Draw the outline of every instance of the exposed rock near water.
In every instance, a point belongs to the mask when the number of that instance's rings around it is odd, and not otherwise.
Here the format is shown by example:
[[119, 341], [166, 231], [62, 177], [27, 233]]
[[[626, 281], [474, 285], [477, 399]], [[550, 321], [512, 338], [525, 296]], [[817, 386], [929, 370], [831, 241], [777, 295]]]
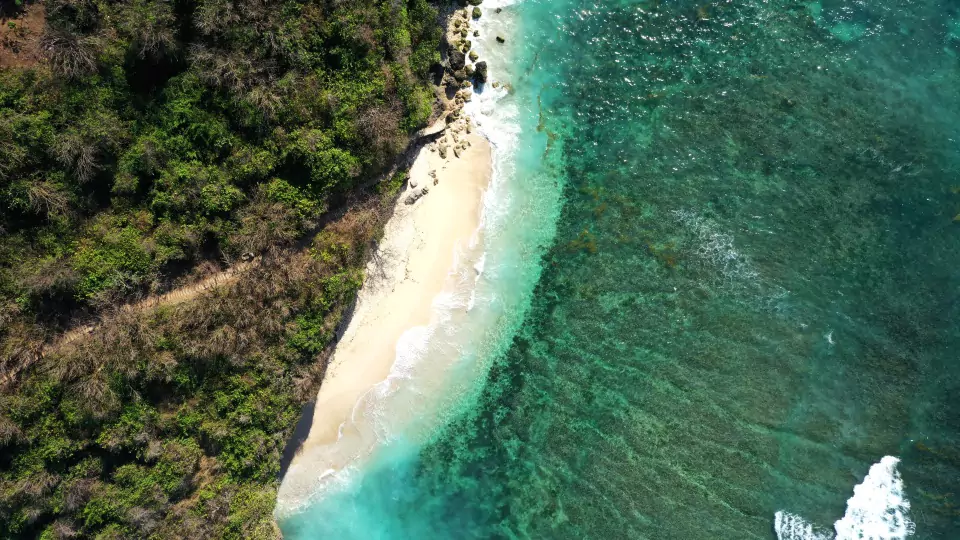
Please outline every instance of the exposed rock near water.
[[[464, 104], [473, 98], [472, 86], [487, 81], [487, 63], [479, 60], [481, 55], [472, 49], [472, 43], [467, 37], [472, 30], [473, 36], [479, 36], [479, 32], [470, 28], [471, 13], [475, 19], [479, 16], [479, 8], [468, 8], [454, 11], [449, 20], [444, 45], [448, 52], [441, 79], [440, 90], [437, 95], [447, 111], [443, 120], [443, 134], [430, 150], [438, 153], [441, 159], [460, 157], [471, 144], [460, 137], [469, 134], [473, 132], [473, 125], [470, 119], [461, 114]], [[406, 199], [407, 204], [413, 204], [422, 194], [413, 193]], [[480, 0], [461, 1], [461, 6], [480, 5]], [[435, 185], [438, 179], [432, 174]], [[449, 156], [451, 149], [453, 154]]]
[[487, 80], [488, 67], [486, 61], [480, 61], [475, 64], [474, 69], [475, 70], [473, 76], [476, 81], [484, 84]]
[[456, 48], [452, 47], [448, 51], [448, 60], [450, 68], [455, 72], [464, 68], [465, 64], [465, 56], [463, 52]]

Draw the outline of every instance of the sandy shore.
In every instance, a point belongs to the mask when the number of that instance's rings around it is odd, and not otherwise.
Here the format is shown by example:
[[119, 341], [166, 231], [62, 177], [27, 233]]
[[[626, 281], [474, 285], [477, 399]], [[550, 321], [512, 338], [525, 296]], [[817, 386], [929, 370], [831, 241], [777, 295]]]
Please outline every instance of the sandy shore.
[[[355, 312], [336, 349], [318, 395], [309, 434], [291, 463], [280, 489], [278, 506], [295, 505], [315, 490], [321, 476], [346, 466], [362, 449], [337, 449], [338, 438], [353, 435], [349, 420], [358, 401], [374, 386], [387, 379], [397, 355], [397, 343], [403, 333], [412, 328], [431, 324], [436, 318], [432, 304], [438, 295], [453, 286], [452, 273], [456, 267], [473, 262], [456, 256], [477, 237], [482, 212], [482, 195], [492, 177], [490, 144], [479, 135], [460, 132], [456, 138], [470, 145], [456, 156], [451, 148], [443, 158], [438, 145], [423, 148], [411, 169], [409, 182], [399, 197], [376, 253], [366, 267], [366, 280], [359, 294]], [[425, 186], [429, 191], [409, 205], [408, 198], [421, 192]], [[453, 143], [453, 130], [448, 130], [446, 141]]]

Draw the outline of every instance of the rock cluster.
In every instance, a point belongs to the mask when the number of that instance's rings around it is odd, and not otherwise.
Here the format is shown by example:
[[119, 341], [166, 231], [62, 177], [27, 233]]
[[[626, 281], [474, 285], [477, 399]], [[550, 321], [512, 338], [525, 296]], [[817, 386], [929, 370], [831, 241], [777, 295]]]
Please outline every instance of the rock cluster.
[[487, 64], [485, 61], [481, 61], [475, 63], [473, 76], [475, 80], [481, 83], [485, 83], [487, 80]]
[[[448, 99], [457, 89], [468, 88], [472, 85], [471, 80], [476, 83], [486, 83], [486, 62], [478, 62], [480, 57], [476, 50], [472, 50], [472, 42], [469, 38], [471, 31], [471, 19], [477, 19], [480, 15], [479, 7], [474, 7], [471, 12], [469, 8], [455, 11], [451, 16], [448, 26], [446, 38], [447, 48], [443, 74], [439, 79], [447, 91]], [[482, 4], [482, 0], [469, 0], [463, 3], [475, 6]], [[473, 37], [479, 36], [479, 30], [472, 30]]]
[[[440, 88], [438, 97], [443, 103], [446, 111], [441, 135], [433, 142], [429, 144], [429, 151], [437, 154], [443, 160], [461, 157], [471, 146], [466, 136], [473, 133], [476, 124], [468, 117], [462, 114], [464, 104], [473, 100], [473, 83], [480, 85], [488, 81], [488, 69], [487, 62], [481, 61], [478, 52], [472, 49], [472, 43], [468, 36], [479, 37], [479, 31], [471, 29], [471, 19], [479, 18], [479, 9], [467, 8], [454, 11], [449, 21], [446, 38], [446, 59], [442, 65], [435, 65], [435, 77]], [[427, 186], [418, 186], [416, 181], [411, 180], [409, 184], [409, 193], [403, 201], [411, 206], [430, 191]], [[482, 0], [461, 0], [461, 6], [478, 6]], [[436, 170], [431, 170], [429, 174], [434, 186], [440, 182]], [[499, 83], [494, 82], [494, 88], [500, 87]]]
[[448, 51], [448, 60], [450, 69], [455, 72], [461, 70], [465, 67], [465, 54], [459, 50], [459, 48], [451, 46]]
[[424, 196], [430, 191], [426, 186], [418, 190], [413, 191], [405, 200], [405, 204], [411, 205]]

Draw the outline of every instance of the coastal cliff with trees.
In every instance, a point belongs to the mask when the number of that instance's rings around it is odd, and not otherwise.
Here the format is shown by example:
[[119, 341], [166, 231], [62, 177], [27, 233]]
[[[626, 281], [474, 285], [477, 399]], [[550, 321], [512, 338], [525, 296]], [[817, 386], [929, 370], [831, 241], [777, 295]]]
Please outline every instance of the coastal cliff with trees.
[[[387, 174], [414, 134], [436, 116], [438, 94], [430, 82], [440, 59], [442, 1], [433, 0], [48, 0], [39, 2], [3, 0], [0, 40], [0, 538], [272, 538], [278, 535], [272, 516], [282, 451], [304, 404], [316, 393], [337, 327], [360, 287], [370, 247], [403, 180], [401, 172], [370, 188], [371, 180]], [[135, 310], [170, 291], [180, 291], [177, 300]], [[214, 287], [203, 285], [215, 276], [227, 276]]]

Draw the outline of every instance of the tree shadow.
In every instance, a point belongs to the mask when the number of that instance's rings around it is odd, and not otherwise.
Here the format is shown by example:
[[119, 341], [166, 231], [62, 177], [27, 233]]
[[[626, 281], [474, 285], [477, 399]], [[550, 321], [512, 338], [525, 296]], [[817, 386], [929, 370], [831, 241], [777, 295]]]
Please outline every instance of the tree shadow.
[[315, 401], [310, 401], [303, 406], [300, 417], [297, 423], [293, 433], [287, 442], [281, 457], [278, 479], [282, 480], [285, 476], [288, 469], [293, 459], [302, 446], [309, 434], [313, 420], [315, 408]]

